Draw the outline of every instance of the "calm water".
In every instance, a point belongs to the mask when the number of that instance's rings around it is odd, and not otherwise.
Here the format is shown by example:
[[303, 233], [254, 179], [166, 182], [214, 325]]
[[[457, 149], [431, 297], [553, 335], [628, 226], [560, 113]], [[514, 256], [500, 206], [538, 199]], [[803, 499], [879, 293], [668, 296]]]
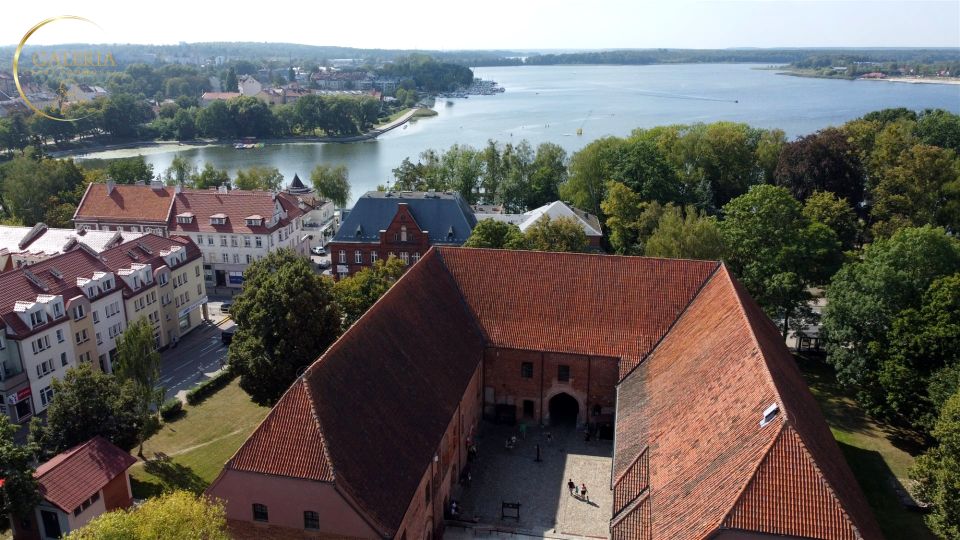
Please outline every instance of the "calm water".
[[[850, 120], [874, 110], [890, 107], [944, 108], [960, 114], [960, 86], [816, 79], [785, 76], [748, 65], [714, 65], [630, 66], [567, 66], [484, 68], [474, 69], [477, 76], [499, 82], [506, 90], [505, 94], [436, 101], [438, 116], [419, 120], [371, 141], [347, 144], [285, 144], [250, 150], [238, 150], [225, 146], [182, 149], [154, 148], [93, 153], [81, 158], [116, 158], [143, 154], [159, 173], [167, 167], [178, 152], [201, 167], [207, 161], [233, 172], [255, 164], [277, 167], [288, 181], [296, 172], [307, 182], [310, 170], [318, 163], [344, 164], [349, 168], [354, 197], [392, 179], [391, 171], [407, 156], [413, 160], [426, 148], [444, 149], [455, 143], [483, 146], [488, 139], [517, 142], [525, 138], [535, 145], [550, 140], [572, 153], [594, 139], [608, 135], [624, 136], [637, 127], [724, 120], [745, 122], [757, 127], [784, 129], [790, 138]], [[575, 135], [582, 126], [583, 136]]]

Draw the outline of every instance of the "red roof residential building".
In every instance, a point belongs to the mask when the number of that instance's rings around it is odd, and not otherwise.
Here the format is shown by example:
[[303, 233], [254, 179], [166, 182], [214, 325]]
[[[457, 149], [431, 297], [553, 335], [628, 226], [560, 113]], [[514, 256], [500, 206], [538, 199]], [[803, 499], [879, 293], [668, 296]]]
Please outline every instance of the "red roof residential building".
[[878, 526], [779, 332], [722, 264], [717, 262], [434, 247], [293, 384], [267, 417], [231, 459], [207, 492], [225, 500], [228, 520], [285, 532], [368, 538], [426, 538], [438, 533], [443, 522], [442, 507], [465, 464], [468, 444], [482, 414], [524, 414], [549, 424], [554, 396], [576, 401], [577, 421], [615, 408], [615, 439], [612, 478], [611, 536], [617, 540], [735, 538], [781, 535], [792, 538], [881, 539]]
[[65, 451], [39, 466], [34, 475], [37, 480], [42, 500], [31, 516], [23, 516], [15, 521], [15, 539], [56, 538], [82, 526], [102, 513], [120, 508], [126, 508], [132, 505], [132, 497], [127, 469], [137, 461], [132, 456], [100, 436], [96, 436], [85, 443]]
[[272, 250], [285, 247], [306, 255], [310, 248], [309, 235], [303, 229], [304, 216], [314, 208], [289, 193], [262, 191], [231, 190], [224, 186], [218, 189], [198, 190], [164, 186], [156, 181], [148, 185], [90, 184], [73, 217], [77, 229], [112, 230], [151, 232], [165, 236], [175, 234], [190, 236], [203, 252], [206, 286], [241, 287], [243, 272], [248, 264], [267, 255]]

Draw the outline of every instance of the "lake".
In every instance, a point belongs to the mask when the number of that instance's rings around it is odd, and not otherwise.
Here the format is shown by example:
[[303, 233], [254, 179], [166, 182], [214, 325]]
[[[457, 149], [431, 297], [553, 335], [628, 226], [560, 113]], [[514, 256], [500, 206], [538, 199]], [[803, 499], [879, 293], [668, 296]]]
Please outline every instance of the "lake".
[[437, 117], [420, 119], [371, 141], [345, 144], [329, 143], [299, 143], [272, 145], [260, 149], [236, 150], [227, 145], [190, 148], [160, 147], [99, 152], [77, 157], [107, 159], [143, 155], [158, 173], [164, 171], [178, 152], [201, 168], [206, 161], [233, 174], [238, 169], [258, 164], [278, 168], [288, 182], [296, 172], [307, 183], [311, 169], [318, 163], [343, 164], [349, 168], [353, 198], [393, 179], [391, 171], [407, 156], [414, 160], [425, 148], [444, 149], [455, 143], [482, 147], [490, 138], [502, 142], [528, 140], [534, 145], [547, 141], [557, 143], [571, 153], [597, 138], [609, 135], [626, 136], [635, 128], [680, 123], [709, 122], [723, 120], [745, 122], [757, 127], [782, 129], [792, 138], [845, 122], [877, 109], [902, 106], [912, 109], [943, 108], [960, 114], [960, 85], [909, 84], [880, 81], [853, 81], [785, 76], [747, 64], [694, 64], [688, 65], [618, 66], [527, 66], [474, 69], [477, 77], [494, 80], [507, 89], [503, 94], [436, 101]]

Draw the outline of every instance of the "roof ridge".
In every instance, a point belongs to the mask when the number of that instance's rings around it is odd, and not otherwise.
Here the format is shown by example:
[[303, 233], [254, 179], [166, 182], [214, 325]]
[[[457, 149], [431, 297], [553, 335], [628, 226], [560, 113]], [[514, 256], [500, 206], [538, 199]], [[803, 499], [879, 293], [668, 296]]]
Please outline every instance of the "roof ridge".
[[[699, 285], [695, 292], [666, 329], [646, 355], [640, 358], [634, 366], [626, 373], [619, 377], [617, 384], [618, 386], [628, 377], [642, 364], [655, 353], [666, 338], [676, 326], [703, 291], [708, 283], [710, 283], [717, 273], [719, 269], [724, 266], [722, 262], [718, 262], [710, 273]], [[667, 260], [673, 260], [673, 259], [661, 258]]]
[[778, 402], [778, 406], [782, 409], [784, 418], [782, 423], [786, 423], [790, 414], [784, 406], [784, 401], [779, 387], [773, 377], [769, 368], [768, 360], [763, 347], [757, 337], [752, 319], [747, 311], [742, 299], [740, 288], [736, 286], [739, 284], [729, 271], [724, 263], [720, 263], [725, 275], [733, 291], [733, 295], [743, 319], [747, 325], [750, 338], [760, 355], [764, 363], [763, 376], [768, 382], [772, 388]]

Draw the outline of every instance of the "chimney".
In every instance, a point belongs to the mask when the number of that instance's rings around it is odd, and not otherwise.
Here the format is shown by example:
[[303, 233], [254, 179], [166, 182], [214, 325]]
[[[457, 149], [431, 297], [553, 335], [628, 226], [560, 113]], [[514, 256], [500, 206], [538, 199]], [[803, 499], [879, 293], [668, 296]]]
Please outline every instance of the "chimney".
[[218, 189], [218, 192], [221, 194], [226, 194], [230, 191], [229, 190], [228, 186], [224, 185], [220, 185]]
[[106, 191], [108, 196], [111, 195], [116, 185], [114, 181], [109, 179], [106, 183]]
[[178, 183], [178, 184], [175, 185], [175, 194], [180, 194], [182, 191], [182, 185]]
[[155, 179], [151, 181], [151, 189], [155, 191], [159, 191], [163, 190], [164, 186], [163, 180]]

